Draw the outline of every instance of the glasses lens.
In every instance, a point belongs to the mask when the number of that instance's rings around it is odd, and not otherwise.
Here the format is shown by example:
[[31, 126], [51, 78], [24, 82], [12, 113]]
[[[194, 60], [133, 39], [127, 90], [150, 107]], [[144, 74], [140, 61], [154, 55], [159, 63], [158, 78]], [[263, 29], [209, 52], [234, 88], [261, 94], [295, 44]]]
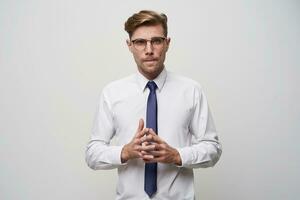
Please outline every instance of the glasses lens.
[[157, 46], [159, 46], [163, 44], [165, 38], [159, 37], [154, 37], [156, 38], [152, 38], [151, 41], [152, 45]]
[[132, 42], [134, 46], [137, 50], [144, 50], [146, 48], [148, 40], [149, 41], [150, 41], [151, 45], [155, 48], [159, 48], [163, 46], [163, 41], [164, 43], [165, 38], [161, 37], [153, 37], [151, 40], [141, 39], [143, 38], [139, 39], [132, 40]]
[[147, 44], [147, 40], [143, 39], [135, 39], [137, 40], [132, 41], [135, 48], [139, 50], [143, 50], [145, 48]]

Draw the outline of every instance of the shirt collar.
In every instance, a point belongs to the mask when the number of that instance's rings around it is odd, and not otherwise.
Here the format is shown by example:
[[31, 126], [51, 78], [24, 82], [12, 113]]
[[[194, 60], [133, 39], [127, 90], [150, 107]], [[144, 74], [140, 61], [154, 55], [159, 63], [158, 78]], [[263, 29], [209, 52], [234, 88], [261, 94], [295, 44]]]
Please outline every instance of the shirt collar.
[[[153, 80], [156, 84], [158, 88], [159, 92], [161, 91], [163, 87], [166, 80], [167, 74], [167, 70], [164, 68], [160, 74]], [[149, 80], [142, 75], [138, 70], [137, 73], [137, 80], [139, 87], [142, 92], [144, 92], [144, 91]]]

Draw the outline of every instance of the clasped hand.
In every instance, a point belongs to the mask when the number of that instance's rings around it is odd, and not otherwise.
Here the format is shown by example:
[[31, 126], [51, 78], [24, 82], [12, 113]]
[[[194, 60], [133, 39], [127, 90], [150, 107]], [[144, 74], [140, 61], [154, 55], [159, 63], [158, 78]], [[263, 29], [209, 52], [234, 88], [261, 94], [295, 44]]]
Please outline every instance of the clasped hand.
[[158, 136], [152, 129], [148, 128], [144, 128], [144, 123], [143, 119], [140, 119], [136, 134], [130, 142], [123, 147], [121, 155], [121, 159], [122, 163], [126, 162], [131, 159], [142, 159], [144, 162], [149, 163], [159, 162], [160, 163], [167, 163], [171, 164], [181, 165], [181, 160], [179, 152], [174, 148], [169, 145]]

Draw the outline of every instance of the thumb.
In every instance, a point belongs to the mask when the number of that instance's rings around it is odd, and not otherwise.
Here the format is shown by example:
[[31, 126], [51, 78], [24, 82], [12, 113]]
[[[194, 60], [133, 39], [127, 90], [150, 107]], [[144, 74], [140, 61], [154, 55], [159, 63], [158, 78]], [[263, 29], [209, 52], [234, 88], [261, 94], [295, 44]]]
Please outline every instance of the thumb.
[[141, 118], [139, 121], [139, 123], [137, 131], [138, 132], [142, 131], [144, 127], [144, 120]]

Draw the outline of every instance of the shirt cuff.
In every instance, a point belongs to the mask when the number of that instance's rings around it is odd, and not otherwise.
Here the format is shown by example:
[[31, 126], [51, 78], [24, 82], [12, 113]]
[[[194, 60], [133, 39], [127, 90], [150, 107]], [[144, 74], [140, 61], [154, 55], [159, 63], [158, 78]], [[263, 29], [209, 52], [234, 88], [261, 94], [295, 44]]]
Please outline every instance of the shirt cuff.
[[113, 150], [112, 148], [110, 154], [111, 160], [111, 164], [116, 165], [126, 165], [126, 163], [122, 163], [121, 160], [121, 151], [122, 153], [123, 146], [114, 146]]
[[181, 165], [175, 165], [179, 167], [184, 167], [189, 165], [191, 160], [192, 160], [191, 156], [192, 156], [190, 151], [189, 148], [190, 147], [186, 147], [182, 148], [176, 148], [179, 153], [179, 154], [181, 158]]

